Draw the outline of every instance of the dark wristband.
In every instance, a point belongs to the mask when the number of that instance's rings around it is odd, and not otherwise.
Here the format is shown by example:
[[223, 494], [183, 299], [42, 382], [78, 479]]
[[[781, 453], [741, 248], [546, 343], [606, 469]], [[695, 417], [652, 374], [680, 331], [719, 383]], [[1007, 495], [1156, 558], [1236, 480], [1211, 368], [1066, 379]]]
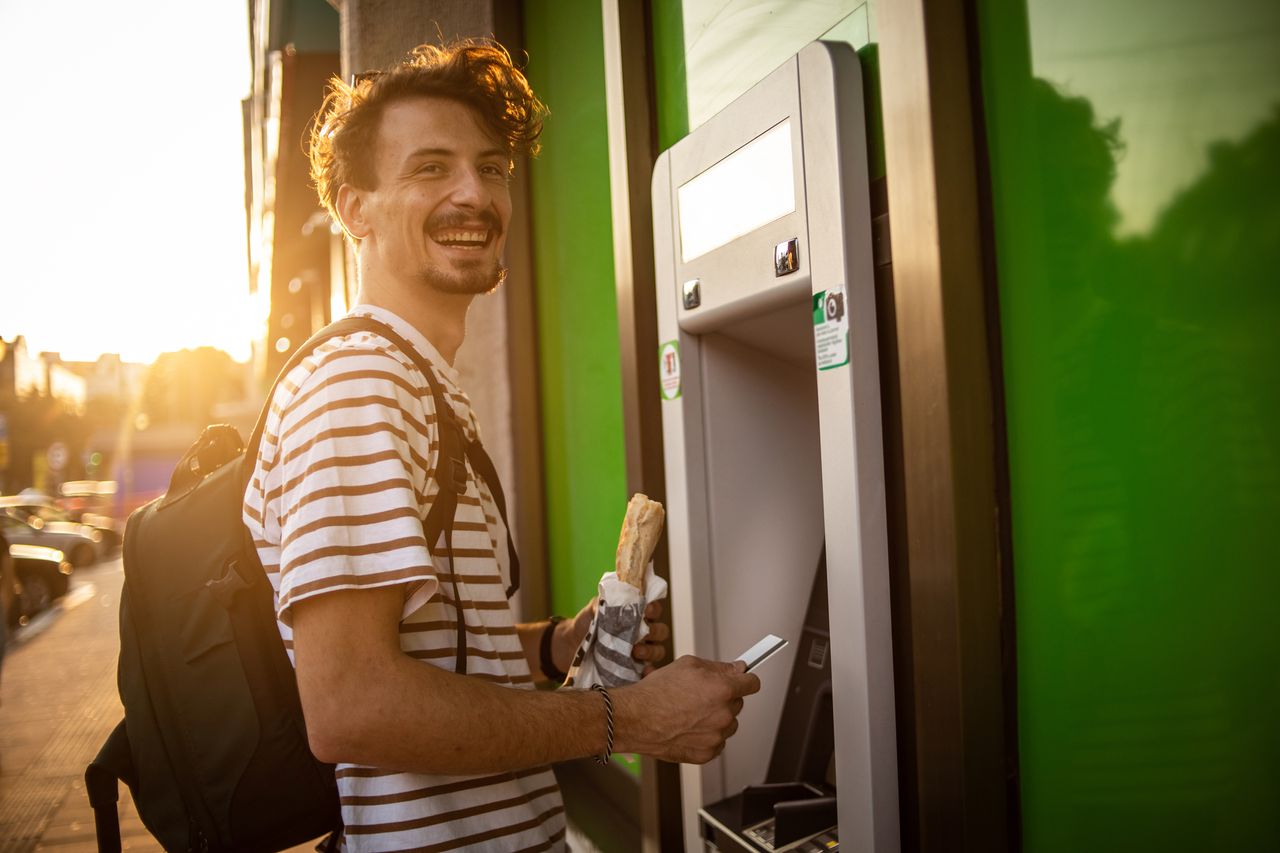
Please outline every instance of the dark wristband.
[[540, 664], [543, 674], [550, 680], [557, 683], [563, 683], [567, 677], [567, 673], [560, 670], [555, 665], [552, 654], [552, 641], [555, 628], [558, 623], [564, 621], [565, 617], [561, 616], [552, 616], [542, 635], [540, 645]]

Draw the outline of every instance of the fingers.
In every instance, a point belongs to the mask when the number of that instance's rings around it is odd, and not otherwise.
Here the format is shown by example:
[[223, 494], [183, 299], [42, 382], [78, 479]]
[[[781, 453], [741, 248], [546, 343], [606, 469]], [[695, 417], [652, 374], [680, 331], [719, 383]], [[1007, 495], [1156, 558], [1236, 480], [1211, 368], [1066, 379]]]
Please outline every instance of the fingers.
[[660, 643], [654, 642], [649, 638], [633, 646], [632, 657], [636, 660], [641, 662], [656, 663], [662, 661], [666, 655], [666, 650]]
[[661, 619], [663, 609], [661, 600], [655, 600], [647, 605], [644, 612], [644, 617], [645, 621], [652, 623], [656, 622]]
[[757, 693], [761, 687], [760, 679], [755, 674], [749, 674], [745, 673], [737, 674], [732, 677], [734, 696], [741, 697]]
[[747, 673], [745, 662], [738, 660], [731, 662], [714, 662], [714, 665], [719, 666], [731, 682], [734, 696], [739, 697], [754, 694], [760, 690], [760, 681], [757, 675]]
[[670, 635], [670, 630], [668, 626], [660, 622], [650, 624], [650, 630], [648, 634], [645, 638], [645, 642], [660, 643], [666, 642]]
[[666, 658], [666, 650], [662, 644], [670, 637], [670, 630], [667, 625], [658, 622], [650, 624], [650, 629], [644, 640], [634, 646], [632, 654], [633, 658], [638, 661], [652, 663], [657, 663]]
[[724, 726], [714, 733], [708, 732], [698, 740], [702, 741], [681, 760], [696, 764], [704, 764], [721, 755], [726, 747], [728, 741], [739, 730], [739, 722], [734, 715]]

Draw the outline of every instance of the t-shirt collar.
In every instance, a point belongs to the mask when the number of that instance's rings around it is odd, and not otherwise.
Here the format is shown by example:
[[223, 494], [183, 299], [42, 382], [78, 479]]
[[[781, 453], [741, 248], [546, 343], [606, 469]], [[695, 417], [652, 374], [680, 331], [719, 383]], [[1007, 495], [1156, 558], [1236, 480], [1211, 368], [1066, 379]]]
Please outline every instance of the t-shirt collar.
[[457, 372], [440, 354], [434, 346], [417, 328], [395, 313], [383, 307], [361, 302], [351, 309], [351, 314], [368, 316], [385, 323], [416, 348], [421, 355], [454, 387], [458, 387], [459, 377]]

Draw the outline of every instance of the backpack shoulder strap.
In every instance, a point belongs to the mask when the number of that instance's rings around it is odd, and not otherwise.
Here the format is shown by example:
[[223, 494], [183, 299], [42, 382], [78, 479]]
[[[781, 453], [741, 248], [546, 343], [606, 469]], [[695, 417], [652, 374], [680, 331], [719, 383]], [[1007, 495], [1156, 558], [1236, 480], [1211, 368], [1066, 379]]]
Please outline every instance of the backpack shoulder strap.
[[486, 482], [495, 501], [507, 532], [507, 542], [510, 572], [510, 584], [506, 591], [506, 595], [509, 599], [519, 589], [520, 579], [519, 561], [510, 531], [511, 527], [508, 519], [505, 496], [495, 465], [479, 440], [466, 444], [466, 455], [473, 468]]
[[366, 317], [354, 316], [340, 319], [319, 330], [295, 350], [278, 373], [269, 390], [245, 450], [246, 463], [244, 474], [246, 485], [251, 476], [274, 395], [280, 383], [289, 373], [318, 347], [330, 339], [361, 331], [371, 331], [381, 333], [385, 325]]
[[[449, 499], [456, 506], [456, 497], [465, 492], [467, 479], [464, 457], [488, 486], [497, 506], [507, 532], [507, 541], [511, 581], [506, 593], [509, 599], [519, 588], [520, 568], [508, 518], [505, 496], [495, 465], [479, 441], [467, 442], [460, 425], [431, 366], [409, 342], [385, 325], [375, 320], [380, 327], [377, 331], [408, 356], [424, 375], [429, 383], [435, 403], [440, 431], [442, 465], [447, 466], [440, 472], [441, 494], [446, 491], [445, 482], [454, 493]], [[442, 530], [446, 530], [445, 519], [451, 527], [454, 510], [453, 506], [444, 507], [438, 498], [426, 521], [430, 542], [437, 541]]]
[[308, 355], [327, 340], [359, 331], [373, 332], [387, 339], [408, 357], [425, 377], [432, 395], [439, 425], [440, 455], [437, 478], [443, 500], [435, 501], [425, 524], [429, 546], [434, 546], [443, 530], [452, 526], [457, 497], [466, 492], [467, 476], [465, 464], [466, 448], [461, 427], [432, 368], [410, 343], [383, 322], [370, 317], [356, 315], [343, 318], [321, 329], [298, 348], [280, 371], [267, 396], [246, 448], [246, 485], [255, 462], [273, 397], [280, 381]]
[[376, 324], [376, 332], [389, 341], [411, 360], [427, 381], [433, 399], [439, 442], [439, 451], [436, 475], [438, 491], [423, 525], [428, 548], [433, 550], [443, 535], [449, 560], [453, 601], [456, 624], [455, 657], [455, 673], [467, 673], [467, 647], [465, 622], [453, 559], [452, 531], [458, 500], [467, 488], [466, 449], [463, 430], [432, 367], [411, 344], [387, 325], [371, 318], [360, 318]]
[[[465, 493], [467, 482], [467, 461], [486, 483], [497, 505], [506, 529], [511, 582], [505, 593], [509, 599], [519, 588], [519, 563], [508, 520], [505, 497], [495, 466], [479, 441], [467, 442], [462, 428], [432, 367], [415, 347], [384, 322], [371, 317], [357, 315], [344, 318], [326, 326], [301, 345], [281, 370], [271, 389], [247, 446], [246, 482], [252, 471], [274, 393], [281, 379], [317, 347], [329, 339], [359, 331], [371, 331], [386, 339], [411, 360], [427, 381], [436, 411], [440, 446], [439, 463], [436, 475], [439, 490], [423, 526], [429, 548], [434, 548], [443, 534], [452, 561], [451, 535], [458, 497]], [[466, 673], [466, 651], [465, 630], [455, 576], [453, 589], [458, 625], [456, 672]]]
[[[370, 317], [353, 317], [346, 319], [360, 321], [363, 330], [373, 331], [386, 339], [411, 360], [427, 381], [433, 400], [439, 430], [440, 452], [440, 462], [437, 478], [442, 493], [449, 492], [455, 498], [465, 493], [467, 482], [466, 459], [466, 448], [462, 428], [431, 365], [418, 352], [415, 347], [385, 323]], [[434, 543], [444, 528], [444, 524], [435, 524], [429, 532], [435, 535], [429, 540]], [[452, 515], [450, 511], [447, 518], [451, 523]], [[429, 512], [428, 525], [432, 518]]]

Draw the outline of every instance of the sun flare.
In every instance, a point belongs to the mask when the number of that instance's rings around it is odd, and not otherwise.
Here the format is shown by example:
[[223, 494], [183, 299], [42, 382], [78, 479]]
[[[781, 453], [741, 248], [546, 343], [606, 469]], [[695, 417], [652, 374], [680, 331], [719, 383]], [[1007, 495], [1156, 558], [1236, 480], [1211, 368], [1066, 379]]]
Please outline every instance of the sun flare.
[[[0, 252], [8, 259], [0, 280], [0, 335], [9, 340], [23, 334], [30, 350], [58, 352], [66, 360], [95, 360], [101, 353], [118, 353], [128, 361], [149, 362], [163, 352], [208, 345], [247, 361], [254, 324], [248, 286], [244, 200], [244, 159], [240, 101], [250, 89], [246, 21], [243, 6], [214, 4], [217, 8], [147, 0], [126, 5], [80, 3], [69, 16], [64, 7], [41, 4], [5, 4], [0, 12], [0, 63], [6, 79], [23, 81], [7, 91], [8, 113], [23, 119], [31, 132], [0, 134], [0, 160], [22, 166], [6, 175], [8, 204], [0, 206]], [[31, 35], [58, 31], [60, 41], [76, 47], [50, 63], [47, 41]], [[156, 44], [181, 45], [181, 75], [171, 69]], [[86, 98], [86, 83], [105, 78], [112, 82]]]

